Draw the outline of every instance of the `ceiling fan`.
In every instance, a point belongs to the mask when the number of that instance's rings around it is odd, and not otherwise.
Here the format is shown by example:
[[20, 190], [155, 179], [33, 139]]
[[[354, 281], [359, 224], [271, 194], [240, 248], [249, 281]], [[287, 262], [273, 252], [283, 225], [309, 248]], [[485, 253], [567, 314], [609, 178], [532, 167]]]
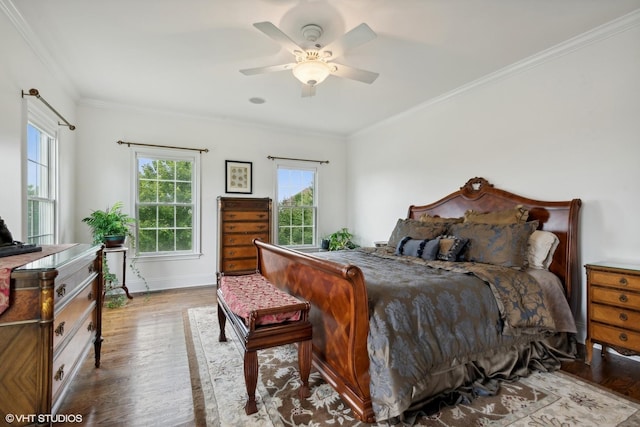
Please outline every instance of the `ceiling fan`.
[[310, 47], [304, 48], [300, 46], [271, 22], [260, 22], [252, 25], [280, 44], [295, 56], [295, 62], [284, 64], [239, 70], [245, 75], [253, 75], [265, 73], [291, 70], [293, 75], [303, 83], [302, 96], [306, 97], [315, 95], [315, 87], [331, 75], [350, 79], [370, 84], [374, 82], [380, 74], [351, 67], [332, 61], [348, 50], [363, 44], [375, 38], [376, 34], [367, 24], [363, 23], [349, 31], [333, 42], [323, 47], [317, 41], [323, 33], [323, 29], [319, 25], [311, 24], [306, 25], [301, 28], [302, 36], [308, 43]]

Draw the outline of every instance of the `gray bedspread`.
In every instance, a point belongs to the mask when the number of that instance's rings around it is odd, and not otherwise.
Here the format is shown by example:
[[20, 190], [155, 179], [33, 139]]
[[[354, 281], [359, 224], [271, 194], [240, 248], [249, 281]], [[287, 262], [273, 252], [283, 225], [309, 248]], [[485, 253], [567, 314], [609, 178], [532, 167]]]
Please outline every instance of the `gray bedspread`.
[[[502, 355], [516, 353], [516, 358], [539, 357], [528, 348], [531, 341], [541, 341], [555, 333], [555, 322], [545, 303], [545, 295], [537, 281], [529, 274], [509, 268], [475, 263], [455, 263], [439, 261], [426, 261], [412, 257], [397, 257], [379, 248], [364, 248], [357, 250], [320, 253], [322, 258], [356, 265], [362, 269], [367, 285], [370, 314], [368, 345], [370, 360], [370, 389], [374, 412], [378, 421], [400, 416], [418, 402], [437, 393], [451, 391], [477, 375], [468, 373], [468, 369], [492, 371], [479, 376], [493, 373], [494, 367], [469, 366], [479, 360], [493, 364], [518, 363], [509, 358], [502, 359]], [[508, 378], [512, 373], [499, 366], [499, 371]]]

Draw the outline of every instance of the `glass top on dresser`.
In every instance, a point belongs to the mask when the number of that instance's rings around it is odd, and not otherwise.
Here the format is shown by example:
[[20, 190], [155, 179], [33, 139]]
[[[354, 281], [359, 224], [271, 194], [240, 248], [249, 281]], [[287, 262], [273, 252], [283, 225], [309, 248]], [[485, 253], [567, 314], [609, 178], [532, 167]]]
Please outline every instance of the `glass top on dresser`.
[[16, 268], [14, 271], [39, 270], [45, 270], [58, 269], [66, 264], [75, 260], [85, 255], [93, 254], [100, 249], [100, 245], [82, 244], [76, 244], [59, 252], [54, 253], [29, 263]]

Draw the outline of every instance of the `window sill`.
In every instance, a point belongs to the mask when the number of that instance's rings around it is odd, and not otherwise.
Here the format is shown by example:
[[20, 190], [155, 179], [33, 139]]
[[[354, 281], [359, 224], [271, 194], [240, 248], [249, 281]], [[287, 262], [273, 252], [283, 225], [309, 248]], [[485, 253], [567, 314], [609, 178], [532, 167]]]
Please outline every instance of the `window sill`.
[[137, 262], [147, 263], [145, 262], [168, 261], [172, 261], [193, 260], [201, 258], [202, 254], [200, 253], [190, 253], [186, 254], [163, 254], [145, 255], [135, 256]]

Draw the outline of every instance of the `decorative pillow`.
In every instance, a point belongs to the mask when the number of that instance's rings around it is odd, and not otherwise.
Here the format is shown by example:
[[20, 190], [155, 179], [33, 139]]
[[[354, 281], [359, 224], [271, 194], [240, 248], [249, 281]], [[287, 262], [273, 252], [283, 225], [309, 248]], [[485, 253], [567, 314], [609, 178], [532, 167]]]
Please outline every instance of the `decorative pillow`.
[[460, 260], [465, 261], [477, 262], [521, 269], [527, 267], [528, 243], [530, 235], [538, 228], [538, 220], [521, 224], [485, 224], [471, 223], [455, 224], [450, 227], [450, 233], [459, 238], [465, 238], [469, 240], [465, 249], [459, 256]]
[[405, 237], [398, 243], [395, 255], [400, 255], [418, 257], [427, 260], [435, 260], [439, 250], [439, 238], [429, 240], [429, 239], [418, 240], [407, 236]]
[[445, 233], [446, 229], [446, 226], [442, 224], [428, 224], [412, 219], [398, 219], [395, 227], [387, 243], [387, 245], [395, 249], [400, 241], [405, 237], [409, 237], [420, 240], [429, 239], [433, 239]]
[[528, 220], [529, 210], [521, 205], [518, 205], [512, 209], [482, 213], [471, 210], [466, 210], [464, 217], [464, 222], [488, 224], [503, 224], [524, 223]]
[[559, 244], [559, 239], [554, 233], [541, 230], [535, 230], [529, 238], [528, 245], [528, 263], [530, 268], [541, 269], [549, 269], [554, 254]]
[[453, 224], [457, 223], [461, 223], [465, 220], [463, 217], [455, 218], [449, 218], [427, 215], [429, 214], [423, 214], [419, 219], [421, 222], [433, 224], [442, 224], [447, 226], [447, 227]]
[[439, 251], [437, 257], [438, 260], [449, 261], [456, 261], [460, 253], [466, 245], [468, 241], [467, 239], [461, 239], [453, 236], [446, 235], [439, 238]]

